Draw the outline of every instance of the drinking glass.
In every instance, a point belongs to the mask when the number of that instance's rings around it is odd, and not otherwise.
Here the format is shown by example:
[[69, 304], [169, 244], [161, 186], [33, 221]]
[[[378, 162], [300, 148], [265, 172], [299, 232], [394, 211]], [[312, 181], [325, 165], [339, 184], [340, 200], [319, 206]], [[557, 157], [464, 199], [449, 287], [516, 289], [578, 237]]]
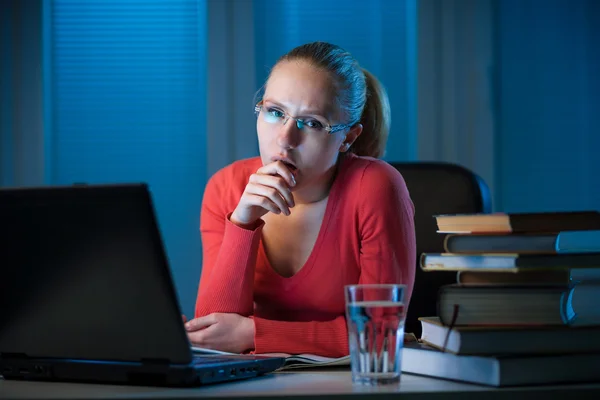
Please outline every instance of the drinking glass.
[[363, 284], [345, 286], [346, 313], [348, 328], [352, 378], [353, 382], [361, 384], [372, 385], [400, 383], [403, 341], [404, 340], [405, 304], [406, 285], [397, 284]]

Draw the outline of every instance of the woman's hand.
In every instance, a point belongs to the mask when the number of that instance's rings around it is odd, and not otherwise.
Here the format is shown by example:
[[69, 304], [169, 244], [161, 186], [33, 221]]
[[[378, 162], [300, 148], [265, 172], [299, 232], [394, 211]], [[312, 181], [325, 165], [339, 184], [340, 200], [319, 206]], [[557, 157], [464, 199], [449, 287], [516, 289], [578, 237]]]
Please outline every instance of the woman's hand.
[[252, 174], [237, 206], [230, 217], [230, 221], [235, 224], [243, 227], [253, 225], [257, 220], [268, 212], [272, 212], [278, 214], [290, 215], [290, 208], [295, 205], [291, 190], [296, 184], [294, 176], [283, 162], [277, 161], [259, 168], [256, 173]]
[[206, 316], [193, 319], [185, 323], [187, 334], [192, 345], [204, 348], [212, 349], [234, 353], [241, 353], [254, 348], [254, 343], [255, 327], [253, 319], [233, 313], [213, 313]]

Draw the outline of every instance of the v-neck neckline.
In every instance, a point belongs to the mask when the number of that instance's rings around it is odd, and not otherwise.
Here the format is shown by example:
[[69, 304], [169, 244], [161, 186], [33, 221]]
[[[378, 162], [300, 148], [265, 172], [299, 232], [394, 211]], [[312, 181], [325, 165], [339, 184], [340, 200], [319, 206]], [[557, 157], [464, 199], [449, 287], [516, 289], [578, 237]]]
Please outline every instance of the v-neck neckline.
[[324, 215], [317, 237], [310, 254], [303, 266], [293, 275], [289, 277], [285, 277], [277, 272], [272, 266], [267, 256], [264, 246], [262, 237], [259, 244], [259, 255], [264, 261], [268, 274], [274, 276], [274, 279], [278, 280], [286, 289], [290, 289], [310, 273], [314, 266], [322, 245], [325, 240], [330, 224], [330, 220], [333, 213], [334, 209], [338, 203], [339, 185], [340, 179], [346, 169], [344, 164], [347, 162], [346, 156], [345, 159], [340, 161], [334, 181], [330, 190]]

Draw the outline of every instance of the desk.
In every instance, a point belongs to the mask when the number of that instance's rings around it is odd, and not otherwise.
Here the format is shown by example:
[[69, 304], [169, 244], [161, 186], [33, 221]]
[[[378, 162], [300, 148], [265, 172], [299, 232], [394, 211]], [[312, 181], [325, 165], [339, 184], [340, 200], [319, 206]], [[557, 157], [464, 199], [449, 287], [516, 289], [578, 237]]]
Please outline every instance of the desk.
[[232, 398], [275, 399], [295, 399], [334, 398], [338, 400], [347, 399], [392, 399], [413, 400], [436, 399], [440, 400], [461, 399], [477, 399], [494, 400], [498, 399], [515, 400], [530, 400], [540, 398], [545, 400], [573, 398], [580, 399], [600, 399], [600, 384], [588, 384], [510, 388], [495, 388], [448, 381], [407, 374], [403, 374], [401, 385], [374, 387], [352, 385], [349, 370], [320, 369], [300, 372], [280, 372], [249, 380], [218, 384], [195, 388], [173, 388], [121, 386], [110, 385], [38, 382], [6, 381], [0, 380], [0, 399], [5, 400], [28, 399], [34, 400], [61, 399], [79, 400], [88, 399], [100, 400], [105, 399], [146, 399], [150, 400], [203, 398], [214, 399]]

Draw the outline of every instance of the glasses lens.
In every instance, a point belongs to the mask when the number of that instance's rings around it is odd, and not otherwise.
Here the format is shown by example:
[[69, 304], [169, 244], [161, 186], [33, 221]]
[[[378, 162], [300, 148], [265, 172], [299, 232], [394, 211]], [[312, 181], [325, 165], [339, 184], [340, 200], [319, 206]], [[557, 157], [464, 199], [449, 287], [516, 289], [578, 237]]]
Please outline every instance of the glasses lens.
[[268, 111], [263, 108], [261, 112], [262, 116], [263, 114], [263, 118], [267, 123], [274, 124], [279, 122], [283, 119], [278, 116], [279, 115], [274, 115], [274, 114]]
[[[311, 116], [311, 117], [305, 119], [301, 118], [296, 118], [288, 115], [283, 111], [279, 109], [261, 104], [256, 106], [255, 110], [258, 116], [260, 115], [264, 121], [270, 124], [281, 124], [285, 125], [289, 119], [294, 119], [298, 129], [311, 132], [326, 132], [330, 131], [330, 125], [324, 117]], [[343, 126], [334, 126], [335, 130], [343, 129]]]

